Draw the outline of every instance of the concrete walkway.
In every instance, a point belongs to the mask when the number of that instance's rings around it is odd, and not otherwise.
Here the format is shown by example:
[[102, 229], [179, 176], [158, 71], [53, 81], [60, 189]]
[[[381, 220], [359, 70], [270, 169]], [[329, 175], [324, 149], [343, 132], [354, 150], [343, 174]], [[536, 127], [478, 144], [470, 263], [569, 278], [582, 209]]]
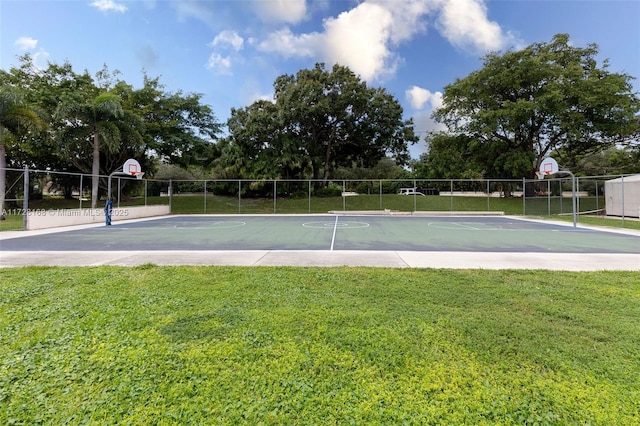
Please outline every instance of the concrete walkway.
[[146, 264], [167, 265], [224, 265], [247, 266], [321, 266], [332, 267], [341, 266], [415, 268], [492, 269], [534, 269], [580, 271], [613, 270], [640, 271], [640, 255], [632, 254], [500, 253], [368, 251], [257, 251], [106, 251], [102, 252], [78, 251], [36, 251], [2, 252], [0, 256], [0, 267], [41, 266], [89, 266], [108, 265], [131, 266]]

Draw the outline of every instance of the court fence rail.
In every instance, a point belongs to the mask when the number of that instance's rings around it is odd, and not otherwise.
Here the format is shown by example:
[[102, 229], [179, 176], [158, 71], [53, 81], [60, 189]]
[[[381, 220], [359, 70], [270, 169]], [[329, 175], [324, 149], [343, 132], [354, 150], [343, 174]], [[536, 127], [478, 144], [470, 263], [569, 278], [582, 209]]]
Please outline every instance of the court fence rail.
[[[443, 212], [491, 212], [527, 216], [584, 215], [615, 215], [622, 218], [639, 218], [640, 208], [636, 199], [625, 199], [625, 186], [634, 183], [629, 174], [580, 177], [548, 177], [543, 180], [533, 179], [369, 179], [309, 180], [233, 179], [165, 180], [150, 178], [138, 179], [126, 176], [112, 177], [111, 192], [114, 207], [168, 205], [171, 214], [310, 214], [334, 212], [385, 212], [390, 213]], [[21, 216], [26, 230], [29, 214], [54, 210], [77, 209], [102, 209], [106, 200], [109, 176], [99, 176], [99, 190], [96, 196], [96, 205], [92, 206], [92, 175], [48, 170], [7, 168], [3, 210], [2, 214], [5, 218]], [[616, 194], [605, 194], [606, 183], [615, 180], [622, 184], [622, 192], [616, 190]]]

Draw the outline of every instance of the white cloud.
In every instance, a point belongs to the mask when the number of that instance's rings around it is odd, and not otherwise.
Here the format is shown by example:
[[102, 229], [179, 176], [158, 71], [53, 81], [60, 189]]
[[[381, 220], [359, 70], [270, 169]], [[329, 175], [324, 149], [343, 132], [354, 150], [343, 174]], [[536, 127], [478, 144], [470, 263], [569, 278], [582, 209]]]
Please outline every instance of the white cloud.
[[[50, 55], [46, 50], [40, 48], [38, 51], [32, 54], [33, 63], [36, 68], [41, 70], [45, 69], [48, 65], [48, 59]], [[20, 37], [13, 43], [17, 48], [22, 51], [30, 51], [35, 49], [39, 41], [30, 37]]]
[[209, 58], [207, 65], [207, 69], [208, 68], [213, 70], [219, 74], [226, 75], [232, 75], [232, 69], [231, 71], [232, 63], [231, 58], [228, 56], [224, 57], [217, 53], [212, 53]]
[[258, 44], [257, 48], [262, 51], [267, 52], [278, 53], [286, 58], [295, 57], [312, 57], [317, 55], [322, 37], [321, 33], [314, 33], [298, 35], [293, 34], [290, 28], [286, 27], [278, 31], [269, 34], [266, 39]]
[[252, 104], [257, 101], [261, 100], [270, 102], [274, 103], [275, 102], [273, 93], [266, 94], [262, 93], [251, 93], [249, 97], [250, 101], [247, 103]]
[[306, 0], [270, 0], [268, 1], [260, 1], [256, 2], [258, 15], [265, 21], [271, 22], [297, 24], [303, 21], [307, 18], [307, 7]]
[[415, 110], [422, 110], [428, 102], [429, 104], [429, 110], [435, 110], [441, 107], [443, 102], [443, 94], [440, 92], [432, 92], [426, 89], [414, 85], [409, 89], [405, 91], [405, 96]]
[[380, 5], [390, 12], [393, 17], [390, 27], [391, 42], [397, 44], [413, 38], [416, 34], [423, 33], [427, 28], [427, 22], [425, 17], [437, 10], [442, 0], [408, 0], [400, 1], [378, 0], [369, 0], [368, 3]]
[[[206, 67], [222, 75], [233, 75], [232, 68], [233, 62], [239, 60], [239, 56], [231, 51], [237, 52], [243, 49], [244, 40], [235, 31], [225, 30], [218, 34], [209, 45], [215, 49], [209, 58]], [[224, 51], [228, 53], [225, 57], [219, 51]]]
[[505, 34], [498, 23], [489, 20], [487, 14], [487, 8], [483, 0], [451, 0], [443, 2], [437, 25], [440, 33], [452, 44], [457, 47], [481, 52], [501, 50], [510, 43], [515, 41], [511, 34]]
[[23, 51], [26, 51], [31, 50], [35, 48], [38, 42], [37, 40], [30, 37], [19, 37], [14, 43], [15, 46], [19, 49]]
[[232, 50], [238, 51], [242, 49], [244, 40], [234, 31], [226, 30], [219, 33], [214, 39], [209, 46], [215, 47], [222, 46], [224, 47], [229, 46], [234, 49]]
[[452, 45], [464, 49], [483, 52], [502, 49], [515, 40], [510, 34], [506, 34], [497, 23], [489, 20], [484, 0], [366, 0], [335, 17], [324, 19], [322, 32], [295, 34], [288, 26], [268, 35], [257, 47], [261, 51], [277, 53], [286, 58], [299, 57], [310, 57], [331, 64], [337, 63], [347, 66], [366, 81], [382, 80], [394, 74], [402, 60], [396, 50], [400, 44], [413, 40], [417, 35], [426, 33], [429, 22], [436, 22], [436, 28]]
[[393, 16], [391, 12], [380, 5], [372, 3], [361, 3], [353, 9], [342, 13], [338, 17], [325, 19], [323, 33], [316, 32], [296, 35], [287, 27], [272, 33], [257, 46], [259, 50], [277, 53], [286, 58], [295, 57], [313, 57], [330, 64], [338, 63], [346, 66], [366, 80], [373, 80], [381, 76], [394, 73], [397, 63], [395, 54], [388, 47], [391, 37], [391, 27], [393, 23]]
[[323, 56], [330, 62], [348, 66], [353, 71], [366, 80], [373, 80], [382, 74], [391, 74], [395, 72], [396, 64], [394, 60], [394, 55], [390, 50], [388, 45], [391, 35], [391, 28], [393, 24], [393, 14], [380, 5], [369, 3], [362, 3], [352, 10], [342, 13], [336, 18], [328, 18], [324, 24], [325, 30], [324, 37]]
[[91, 6], [95, 7], [99, 10], [103, 12], [115, 11], [123, 13], [127, 10], [126, 6], [120, 3], [116, 3], [115, 1], [111, 0], [94, 0], [91, 4]]
[[429, 149], [425, 141], [425, 137], [431, 132], [446, 131], [446, 125], [437, 122], [431, 117], [432, 113], [443, 105], [443, 95], [440, 91], [433, 92], [415, 85], [405, 91], [406, 98], [413, 108], [419, 111], [413, 117], [414, 127], [416, 132], [420, 138], [419, 142], [410, 148], [411, 156], [417, 158]]

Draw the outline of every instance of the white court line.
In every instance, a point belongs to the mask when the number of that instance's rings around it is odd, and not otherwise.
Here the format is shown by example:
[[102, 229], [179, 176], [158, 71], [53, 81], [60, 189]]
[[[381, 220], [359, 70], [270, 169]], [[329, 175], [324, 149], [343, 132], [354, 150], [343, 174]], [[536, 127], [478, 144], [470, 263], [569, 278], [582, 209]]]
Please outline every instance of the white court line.
[[457, 222], [450, 222], [453, 224], [460, 227], [459, 229], [475, 230], [478, 231], [482, 229], [473, 226], [467, 225], [463, 224], [465, 223]]
[[334, 249], [334, 245], [337, 229], [338, 220], [338, 216], [336, 216], [335, 220], [331, 244], [330, 251], [333, 251]]

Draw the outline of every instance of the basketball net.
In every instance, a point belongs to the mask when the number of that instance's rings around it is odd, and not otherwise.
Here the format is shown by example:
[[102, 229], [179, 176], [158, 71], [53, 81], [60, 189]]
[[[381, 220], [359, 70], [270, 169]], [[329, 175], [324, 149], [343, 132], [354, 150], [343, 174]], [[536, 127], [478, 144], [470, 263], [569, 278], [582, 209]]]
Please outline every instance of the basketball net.
[[546, 176], [550, 174], [548, 171], [542, 171], [538, 170], [540, 171], [536, 171], [536, 175], [539, 180], [543, 180], [545, 177]]
[[141, 180], [143, 177], [145, 173], [146, 172], [142, 172], [132, 171], [130, 173], [132, 177], [136, 177], [136, 179]]

